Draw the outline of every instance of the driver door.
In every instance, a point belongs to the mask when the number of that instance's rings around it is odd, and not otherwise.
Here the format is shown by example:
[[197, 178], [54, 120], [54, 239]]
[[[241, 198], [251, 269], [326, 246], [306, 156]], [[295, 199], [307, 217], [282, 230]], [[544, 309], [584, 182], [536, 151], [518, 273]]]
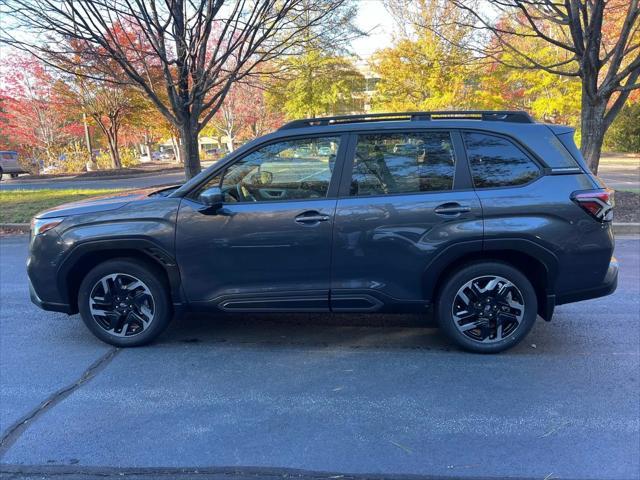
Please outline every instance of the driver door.
[[[185, 292], [190, 303], [221, 308], [226, 311], [329, 311], [329, 299], [331, 243], [338, 182], [335, 173], [339, 171], [346, 146], [346, 135], [335, 135], [279, 140], [257, 148], [217, 172], [205, 185], [182, 201], [178, 214], [176, 238], [176, 253]], [[208, 211], [198, 199], [200, 193], [211, 187], [221, 187], [224, 204], [214, 212]]]

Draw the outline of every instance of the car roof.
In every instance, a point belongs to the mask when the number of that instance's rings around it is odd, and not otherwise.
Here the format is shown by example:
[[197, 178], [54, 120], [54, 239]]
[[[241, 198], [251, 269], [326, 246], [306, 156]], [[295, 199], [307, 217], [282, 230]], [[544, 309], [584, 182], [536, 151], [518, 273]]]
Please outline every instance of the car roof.
[[[532, 137], [545, 132], [552, 133], [552, 129], [541, 123], [518, 123], [494, 121], [472, 120], [459, 120], [399, 121], [356, 122], [341, 124], [317, 125], [295, 128], [280, 129], [254, 140], [262, 142], [284, 138], [323, 135], [332, 135], [355, 132], [386, 132], [414, 130], [426, 130], [441, 129], [450, 130], [454, 129], [475, 130], [504, 134], [515, 137], [526, 144]], [[566, 127], [561, 127], [568, 131], [573, 130]]]

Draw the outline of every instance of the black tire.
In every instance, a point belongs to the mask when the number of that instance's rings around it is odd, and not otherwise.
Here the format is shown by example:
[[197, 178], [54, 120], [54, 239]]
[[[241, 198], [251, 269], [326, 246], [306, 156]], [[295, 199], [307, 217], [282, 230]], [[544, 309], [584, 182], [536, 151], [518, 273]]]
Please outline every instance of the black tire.
[[[105, 261], [92, 269], [81, 282], [78, 295], [78, 305], [82, 319], [91, 332], [102, 341], [118, 347], [132, 347], [144, 345], [153, 341], [166, 329], [172, 318], [172, 311], [168, 286], [163, 280], [163, 275], [160, 270], [144, 263], [133, 259], [124, 258]], [[100, 304], [107, 305], [104, 311], [109, 311], [109, 316], [94, 315], [91, 308], [102, 308], [95, 299], [105, 299]], [[125, 282], [130, 282], [127, 286], [134, 286], [134, 279], [143, 284], [133, 291], [117, 287]], [[118, 318], [120, 323], [127, 322], [118, 331], [117, 327], [109, 328], [114, 318]], [[101, 278], [115, 276], [106, 280], [110, 290], [119, 294], [106, 293]], [[125, 299], [119, 302], [115, 299], [125, 295], [131, 291], [129, 300]], [[147, 326], [137, 320], [143, 318], [150, 319]], [[143, 304], [137, 306], [135, 298], [142, 298]], [[146, 315], [140, 311], [144, 308], [153, 315]], [[124, 308], [122, 312], [113, 309]], [[123, 306], [129, 301], [129, 307]]]
[[[447, 279], [438, 297], [436, 305], [436, 314], [440, 328], [448, 337], [465, 350], [480, 353], [496, 353], [509, 349], [517, 344], [528, 334], [537, 317], [537, 298], [535, 290], [526, 276], [517, 269], [505, 263], [492, 261], [485, 261], [468, 264], [455, 272]], [[493, 289], [489, 290], [490, 283], [495, 278], [497, 283]], [[459, 312], [460, 318], [454, 317], [454, 311]], [[511, 306], [521, 304], [523, 308]], [[460, 289], [464, 295], [458, 296]], [[469, 328], [466, 332], [460, 330]], [[471, 328], [475, 324], [478, 328]]]
[[10, 173], [10, 178], [14, 179], [17, 178], [18, 178], [19, 174], [17, 173], [12, 173], [11, 175]]

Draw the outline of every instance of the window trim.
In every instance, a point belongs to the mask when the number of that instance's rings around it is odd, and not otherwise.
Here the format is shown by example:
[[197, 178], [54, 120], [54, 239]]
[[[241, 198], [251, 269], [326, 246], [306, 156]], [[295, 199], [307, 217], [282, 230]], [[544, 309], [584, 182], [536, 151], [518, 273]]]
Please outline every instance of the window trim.
[[[221, 175], [220, 179], [221, 183], [227, 170], [227, 169], [248, 156], [261, 149], [271, 145], [288, 141], [309, 139], [316, 138], [329, 138], [333, 137], [339, 139], [339, 146], [334, 167], [326, 196], [318, 198], [298, 199], [290, 199], [254, 202], [234, 202], [233, 205], [272, 204], [287, 202], [314, 201], [318, 201], [336, 199], [338, 190], [340, 183], [344, 160], [350, 136], [348, 132], [336, 132], [332, 134], [326, 133], [294, 135], [281, 137], [269, 140], [258, 144], [246, 151], [224, 162], [190, 190], [183, 195], [183, 197], [200, 204], [203, 204], [198, 200], [198, 196], [203, 186], [216, 176]], [[224, 203], [224, 205], [232, 205], [229, 203]]]
[[[459, 185], [459, 182], [463, 183], [464, 177], [458, 180], [458, 177], [461, 172], [463, 158], [460, 157], [459, 146], [456, 145], [456, 129], [446, 128], [426, 128], [403, 128], [384, 130], [366, 130], [350, 131], [350, 137], [349, 148], [347, 152], [338, 195], [340, 199], [346, 198], [359, 199], [412, 195], [420, 195], [443, 194], [456, 191], [473, 190], [473, 186], [470, 184], [466, 186]], [[362, 135], [386, 135], [420, 133], [430, 133], [432, 132], [443, 132], [448, 133], [452, 144], [455, 162], [453, 183], [451, 190], [439, 190], [408, 192], [383, 193], [371, 195], [355, 196], [350, 196], [350, 191], [351, 183], [355, 161], [355, 154], [359, 137]]]
[[[468, 167], [471, 183], [474, 190], [479, 191], [520, 188], [529, 186], [548, 174], [548, 167], [535, 155], [527, 148], [521, 144], [518, 140], [508, 135], [503, 134], [490, 131], [474, 129], [460, 129], [459, 131], [465, 152], [466, 162]], [[539, 173], [537, 177], [525, 183], [514, 185], [483, 187], [476, 187], [473, 181], [473, 175], [469, 152], [464, 136], [465, 133], [478, 133], [490, 136], [498, 137], [509, 142], [531, 161], [537, 168]]]

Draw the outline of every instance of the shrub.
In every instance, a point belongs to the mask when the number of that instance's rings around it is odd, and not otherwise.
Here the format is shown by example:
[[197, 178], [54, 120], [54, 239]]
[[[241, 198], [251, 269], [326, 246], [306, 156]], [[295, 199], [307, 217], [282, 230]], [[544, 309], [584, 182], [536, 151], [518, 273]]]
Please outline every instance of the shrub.
[[637, 103], [630, 103], [623, 107], [619, 114], [609, 129], [605, 138], [605, 150], [621, 152], [640, 152], [640, 102]]
[[[129, 168], [134, 166], [138, 164], [139, 160], [137, 155], [135, 149], [131, 148], [120, 148], [119, 152], [122, 168]], [[102, 151], [96, 158], [96, 162], [99, 170], [107, 170], [112, 168], [112, 163], [111, 158], [108, 151]]]

